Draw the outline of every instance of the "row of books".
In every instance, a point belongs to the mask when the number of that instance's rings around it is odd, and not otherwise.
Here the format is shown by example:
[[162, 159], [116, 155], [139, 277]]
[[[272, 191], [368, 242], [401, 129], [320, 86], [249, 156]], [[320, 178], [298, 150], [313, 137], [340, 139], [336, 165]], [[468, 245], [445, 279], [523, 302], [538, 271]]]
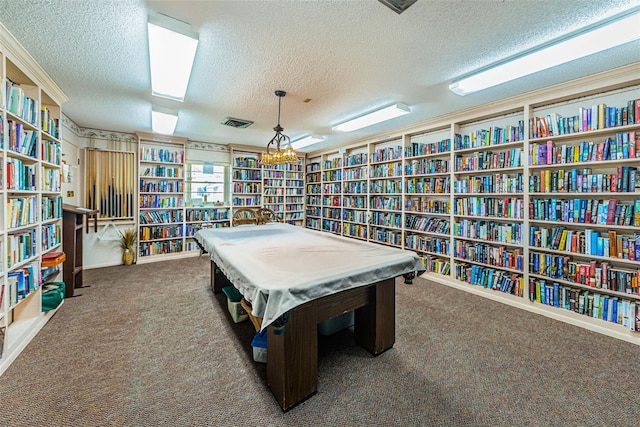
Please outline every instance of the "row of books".
[[450, 223], [447, 219], [432, 217], [410, 215], [406, 215], [404, 224], [406, 229], [417, 231], [443, 234], [448, 234], [449, 232]]
[[517, 125], [508, 125], [504, 128], [498, 127], [490, 127], [488, 130], [484, 129], [479, 129], [458, 138], [456, 134], [455, 143], [455, 149], [465, 149], [483, 147], [497, 145], [511, 142], [515, 142], [524, 140], [524, 120], [519, 120]]
[[284, 212], [284, 207], [281, 202], [276, 202], [265, 200], [263, 200], [263, 207], [269, 209], [273, 210], [275, 212], [279, 213]]
[[31, 197], [26, 197], [8, 198], [6, 210], [7, 216], [6, 225], [7, 223], [8, 228], [14, 228], [37, 223], [38, 201], [36, 196]]
[[157, 165], [152, 167], [145, 167], [143, 171], [140, 174], [140, 176], [149, 177], [161, 177], [181, 179], [183, 176], [182, 167], [170, 167]]
[[236, 196], [232, 198], [232, 205], [236, 207], [251, 206], [260, 206], [262, 201], [261, 196], [257, 195], [258, 196]]
[[380, 226], [398, 228], [402, 228], [402, 214], [396, 213], [372, 212], [370, 218], [370, 224]]
[[394, 180], [386, 179], [384, 180], [380, 180], [370, 181], [370, 194], [400, 194], [402, 191], [402, 180]]
[[322, 197], [322, 205], [325, 206], [334, 206], [338, 207], [341, 206], [341, 200], [340, 196], [332, 195], [326, 195]]
[[165, 180], [157, 181], [147, 181], [141, 178], [139, 188], [139, 192], [184, 192], [184, 185], [183, 181], [169, 181]]
[[40, 109], [39, 101], [28, 96], [20, 85], [7, 78], [5, 80], [5, 102], [4, 104], [9, 112], [17, 116], [23, 120], [35, 126], [38, 126], [38, 121]]
[[281, 187], [268, 187], [270, 188], [265, 188], [263, 194], [266, 196], [284, 195], [285, 193], [285, 189]]
[[394, 147], [388, 147], [375, 150], [374, 152], [370, 154], [370, 162], [372, 163], [388, 161], [400, 159], [402, 158], [403, 151], [401, 146]]
[[366, 225], [360, 224], [349, 223], [344, 225], [343, 230], [343, 235], [348, 237], [352, 237], [362, 239], [367, 239], [367, 235], [368, 229]]
[[440, 254], [448, 256], [450, 252], [450, 242], [448, 238], [433, 237], [416, 234], [405, 234], [405, 241], [404, 239], [405, 248], [421, 252], [428, 252]]
[[633, 131], [616, 133], [615, 138], [606, 137], [603, 141], [597, 143], [593, 141], [581, 141], [576, 145], [555, 145], [552, 140], [548, 140], [546, 143], [529, 145], [529, 165], [538, 165], [569, 164], [573, 163], [616, 160], [634, 159], [640, 156], [640, 134]]
[[458, 194], [463, 193], [521, 193], [523, 190], [523, 175], [520, 171], [512, 175], [499, 173], [494, 175], [470, 176], [460, 179], [454, 180], [454, 193]]
[[336, 234], [342, 234], [342, 223], [339, 221], [324, 219], [322, 222], [322, 230], [328, 231], [333, 233]]
[[319, 230], [321, 229], [321, 225], [320, 220], [307, 216], [305, 222], [305, 227], [308, 228], [315, 230]]
[[245, 181], [261, 181], [261, 173], [259, 170], [243, 169], [237, 170], [239, 169], [234, 169], [232, 173], [232, 180]]
[[522, 296], [524, 291], [524, 278], [518, 274], [483, 266], [460, 263], [455, 266], [456, 279], [478, 286], [518, 296]]
[[588, 290], [578, 289], [555, 282], [542, 279], [530, 279], [529, 288], [529, 299], [546, 305], [568, 310], [591, 317], [622, 325], [633, 331], [640, 331], [640, 306], [637, 302]]
[[325, 160], [322, 165], [322, 170], [338, 169], [342, 167], [342, 158], [338, 157], [334, 157], [336, 158]]
[[306, 213], [307, 217], [312, 216], [316, 217], [320, 217], [322, 215], [322, 211], [321, 208], [317, 207], [313, 207], [308, 204], [307, 203]]
[[461, 220], [455, 222], [453, 226], [453, 233], [454, 237], [458, 237], [483, 240], [497, 243], [501, 243], [515, 245], [523, 245], [523, 223], [498, 223], [490, 221], [483, 221]]
[[635, 124], [640, 124], [640, 99], [628, 100], [626, 106], [618, 107], [608, 106], [602, 103], [588, 107], [579, 107], [577, 115], [569, 117], [563, 117], [556, 113], [552, 113], [542, 116], [535, 116], [529, 119], [529, 138], [536, 138], [546, 137], [581, 132], [585, 132], [600, 129], [610, 128]]
[[475, 262], [489, 265], [495, 267], [505, 268], [514, 270], [523, 271], [523, 256], [518, 249], [511, 250], [501, 246], [494, 246], [481, 243], [477, 243], [466, 241], [455, 240], [453, 245], [454, 249], [454, 257], [461, 258], [469, 262]]
[[601, 225], [640, 226], [640, 199], [626, 201], [615, 199], [570, 199], [566, 200], [552, 198], [554, 199], [536, 199], [531, 201], [529, 205], [529, 214], [531, 219], [545, 221], [560, 221], [570, 223]]
[[230, 211], [227, 209], [187, 209], [186, 214], [186, 221], [215, 221], [228, 220]]
[[47, 133], [55, 138], [59, 139], [59, 119], [52, 116], [50, 111], [47, 107], [43, 105], [40, 110], [41, 126], [42, 131]]
[[575, 168], [568, 170], [540, 170], [539, 174], [531, 174], [529, 178], [529, 192], [543, 192], [547, 193], [552, 192], [580, 193], [593, 192], [635, 192], [640, 186], [640, 176], [638, 176], [636, 167], [623, 166], [619, 166], [616, 172], [610, 173], [592, 173], [591, 169], [587, 168], [579, 169]]
[[34, 191], [37, 189], [36, 182], [37, 184], [36, 173], [36, 165], [32, 164], [26, 163], [19, 159], [9, 157], [6, 161], [5, 172], [7, 183], [7, 188], [11, 190]]
[[141, 147], [140, 150], [140, 157], [141, 161], [151, 161], [156, 162], [171, 163], [184, 164], [185, 159], [185, 155], [184, 150], [173, 150], [160, 148], [148, 147]]
[[174, 238], [181, 238], [183, 235], [183, 227], [180, 223], [180, 225], [163, 225], [161, 226], [157, 225], [145, 227], [141, 227], [139, 236], [141, 241], [145, 241], [161, 239]]
[[62, 159], [62, 153], [60, 143], [46, 139], [43, 139], [42, 144], [42, 159], [47, 162], [57, 165], [61, 165]]
[[[216, 228], [214, 229], [221, 228], [226, 228], [230, 227], [230, 221], [224, 222], [218, 222], [198, 224], [186, 224], [186, 231], [185, 236], [190, 237], [194, 236], [199, 230], [203, 229]], [[187, 241], [187, 250], [198, 250], [199, 246], [193, 242]]]
[[168, 240], [149, 242], [141, 242], [139, 246], [139, 256], [144, 257], [148, 256], [165, 254], [176, 253], [182, 252], [184, 246], [183, 239], [175, 239], [173, 240]]
[[42, 167], [42, 186], [41, 190], [44, 192], [60, 192], [61, 190], [62, 176], [59, 169], [55, 169], [46, 167]]
[[402, 209], [402, 198], [399, 196], [386, 196], [388, 197], [380, 196], [374, 196], [370, 198], [369, 207], [370, 205], [370, 209], [393, 210], [398, 211]]
[[509, 168], [515, 168], [522, 167], [524, 163], [524, 158], [522, 149], [518, 148], [514, 148], [509, 150], [497, 152], [489, 151], [482, 151], [476, 152], [470, 155], [456, 155], [454, 160], [455, 172], [461, 172], [476, 171]]
[[178, 208], [183, 206], [183, 201], [182, 197], [172, 197], [144, 194], [139, 195], [139, 208]]
[[454, 200], [454, 215], [502, 218], [511, 219], [523, 219], [524, 215], [524, 201], [522, 198], [506, 197], [499, 198], [489, 197], [465, 197], [463, 198], [458, 198]]
[[341, 185], [338, 181], [337, 183], [326, 183], [322, 185], [323, 194], [340, 194], [341, 192]]
[[368, 175], [367, 171], [367, 167], [365, 166], [366, 167], [361, 167], [345, 170], [344, 177], [345, 180], [366, 180]]
[[9, 267], [36, 256], [37, 250], [37, 238], [36, 229], [31, 229], [16, 233], [12, 233], [7, 236], [7, 247], [8, 263]]
[[547, 249], [572, 252], [577, 254], [616, 258], [635, 261], [640, 261], [640, 234], [628, 235], [619, 235], [616, 231], [600, 232], [589, 229], [581, 230], [568, 230], [562, 227], [551, 228], [532, 226], [530, 230], [530, 241], [532, 246]]
[[401, 177], [403, 172], [402, 164], [400, 161], [395, 163], [387, 163], [370, 167], [370, 178]]
[[638, 291], [638, 279], [640, 275], [640, 269], [624, 269], [612, 266], [610, 262], [593, 260], [586, 262], [575, 261], [567, 256], [541, 253], [530, 251], [530, 273], [545, 276], [546, 278], [563, 280], [572, 283], [597, 288], [606, 289], [628, 294], [640, 295]]
[[394, 246], [402, 246], [402, 232], [389, 229], [385, 228], [376, 228], [374, 225], [369, 228], [369, 235], [371, 240], [375, 240], [377, 242], [388, 244]]
[[442, 159], [425, 158], [418, 160], [412, 160], [405, 164], [405, 176], [418, 175], [430, 174], [439, 173], [449, 173], [449, 161]]
[[139, 217], [140, 224], [157, 224], [178, 223], [182, 222], [182, 210], [166, 210], [164, 211], [146, 211], [140, 212]]
[[343, 183], [343, 192], [345, 193], [356, 194], [367, 194], [368, 192], [368, 186], [366, 182], [358, 181], [360, 182], [347, 182]]
[[441, 257], [433, 256], [428, 254], [424, 254], [421, 259], [425, 268], [427, 272], [431, 272], [440, 274], [448, 276], [450, 272], [450, 263], [448, 260], [440, 258]]
[[363, 195], [364, 196], [342, 196], [342, 203], [343, 207], [348, 208], [354, 208], [367, 209], [367, 197]]
[[[404, 151], [405, 158], [428, 155], [433, 154], [442, 153], [446, 153], [451, 151], [451, 138], [429, 143], [423, 143], [411, 142], [409, 146], [405, 147], [405, 153]], [[461, 139], [460, 135], [458, 135], [456, 139]]]
[[416, 194], [442, 194], [450, 192], [450, 186], [451, 180], [449, 176], [445, 177], [433, 177], [411, 178], [406, 178], [405, 181], [406, 192]]
[[320, 163], [316, 162], [311, 162], [306, 165], [306, 172], [309, 173], [314, 172], [318, 172], [321, 170]]
[[349, 155], [344, 158], [344, 166], [352, 166], [363, 165], [367, 163], [368, 156], [367, 153], [356, 153], [358, 154], [353, 154]]
[[263, 203], [267, 204], [268, 203], [280, 203], [278, 204], [284, 203], [285, 198], [282, 196], [272, 195], [266, 193], [266, 191], [263, 195]]
[[322, 173], [322, 181], [325, 182], [330, 182], [341, 181], [342, 179], [342, 170], [340, 169], [332, 169], [334, 170], [330, 170], [324, 171]]
[[313, 195], [309, 195], [308, 193], [307, 198], [307, 205], [320, 205], [321, 203], [321, 197], [319, 196]]
[[342, 216], [341, 211], [341, 209], [337, 208], [323, 208], [322, 213], [323, 218], [328, 218], [340, 221]]
[[302, 170], [302, 166], [301, 161], [297, 163], [290, 163], [270, 165], [261, 165], [264, 167], [265, 173], [273, 173], [278, 171], [282, 171], [286, 172], [286, 175], [295, 174], [299, 174]]
[[306, 180], [307, 184], [312, 183], [319, 183], [322, 181], [321, 174], [319, 173], [310, 173], [306, 175]]
[[424, 197], [409, 197], [405, 199], [405, 211], [411, 212], [430, 213], [449, 214], [451, 210], [451, 202], [447, 200], [440, 200]]
[[62, 230], [60, 224], [42, 224], [41, 234], [42, 238], [41, 246], [43, 251], [46, 251], [62, 243]]
[[36, 130], [34, 129], [25, 128], [22, 123], [16, 122], [9, 120], [8, 123], [8, 129], [9, 143], [8, 148], [13, 151], [35, 158], [37, 155], [37, 143], [38, 135]]
[[9, 307], [13, 307], [20, 301], [28, 296], [32, 292], [36, 290], [41, 284], [40, 269], [38, 263], [33, 263], [16, 270], [8, 272], [7, 277], [7, 289], [6, 289]]
[[43, 196], [41, 205], [42, 213], [42, 220], [46, 221], [59, 218], [62, 218], [62, 207], [63, 203], [62, 196], [56, 195], [58, 196]]
[[285, 195], [290, 196], [303, 196], [304, 194], [304, 187], [300, 186], [298, 187], [289, 187], [285, 188]]

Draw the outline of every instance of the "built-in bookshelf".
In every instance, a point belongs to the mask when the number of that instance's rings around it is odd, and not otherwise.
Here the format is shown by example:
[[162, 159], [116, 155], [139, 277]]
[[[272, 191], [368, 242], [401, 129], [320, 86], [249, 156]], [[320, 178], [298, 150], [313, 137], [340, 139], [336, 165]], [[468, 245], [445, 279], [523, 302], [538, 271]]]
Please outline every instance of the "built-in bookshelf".
[[322, 226], [322, 183], [321, 158], [315, 158], [308, 161], [305, 168], [306, 172], [305, 176], [306, 188], [305, 227], [316, 230], [321, 230]]
[[206, 207], [189, 207], [185, 208], [185, 236], [187, 239], [185, 245], [187, 251], [194, 251], [199, 250], [199, 247], [192, 237], [194, 236], [197, 231], [203, 228], [222, 228], [229, 227], [231, 218], [229, 206], [218, 206]]
[[262, 207], [262, 170], [259, 153], [238, 152], [234, 151], [232, 154], [231, 181], [232, 207]]
[[369, 177], [369, 240], [379, 243], [402, 248], [403, 215], [402, 211], [403, 177], [403, 166], [402, 162], [403, 152], [402, 140], [398, 139], [377, 144], [372, 144], [370, 148]]
[[342, 202], [342, 233], [346, 236], [364, 240], [368, 239], [368, 229], [369, 215], [368, 208], [369, 204], [368, 187], [369, 168], [368, 163], [368, 145], [351, 148], [344, 153], [343, 161]]
[[185, 143], [184, 139], [139, 134], [139, 183], [138, 262], [153, 261], [177, 255], [185, 251], [185, 214], [184, 205]]
[[450, 270], [451, 243], [450, 239], [452, 206], [451, 193], [451, 161], [452, 143], [450, 127], [423, 133], [405, 135], [404, 158], [404, 216], [404, 248], [417, 252], [423, 259], [426, 271], [448, 275]]
[[0, 200], [3, 207], [0, 211], [0, 251], [3, 261], [0, 265], [0, 375], [4, 372], [58, 308], [44, 312], [42, 302], [43, 286], [51, 281], [61, 280], [62, 275], [58, 267], [51, 268], [43, 267], [42, 258], [62, 251], [61, 140], [59, 129], [61, 105], [68, 98], [0, 23], [0, 77], [2, 81], [0, 96]]
[[297, 164], [289, 164], [283, 165], [284, 179], [283, 187], [285, 199], [284, 222], [300, 226], [304, 225], [305, 211], [305, 177], [304, 160], [301, 159]]
[[[640, 174], [640, 82], [635, 65], [442, 117], [369, 143], [360, 142], [341, 148], [343, 158], [333, 151], [311, 153], [307, 175], [307, 227], [336, 232], [351, 238], [364, 238], [360, 231], [367, 227], [366, 240], [416, 251], [423, 259], [428, 279], [640, 344], [640, 288]], [[367, 205], [360, 207], [360, 183], [366, 184]], [[369, 153], [367, 161], [361, 164], [351, 155]], [[362, 182], [359, 177], [360, 170], [368, 171], [368, 178]], [[339, 205], [342, 212], [339, 223], [333, 209]], [[355, 220], [355, 212], [365, 218], [366, 224]], [[322, 211], [313, 209], [319, 198], [322, 202]], [[321, 165], [320, 187], [316, 164]]]
[[322, 195], [322, 225], [321, 230], [335, 234], [342, 235], [342, 155], [338, 152], [324, 154], [322, 157], [321, 169]]

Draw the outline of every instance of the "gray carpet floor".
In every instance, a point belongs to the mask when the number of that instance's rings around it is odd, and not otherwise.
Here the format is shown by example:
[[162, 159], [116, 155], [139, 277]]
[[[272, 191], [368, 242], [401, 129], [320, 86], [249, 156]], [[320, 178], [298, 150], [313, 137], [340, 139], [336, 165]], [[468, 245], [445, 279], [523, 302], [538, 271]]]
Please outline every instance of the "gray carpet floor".
[[265, 365], [253, 361], [250, 343], [254, 331], [250, 322], [232, 324], [223, 294], [214, 295], [209, 288], [209, 263], [206, 256], [152, 264], [113, 267], [85, 271], [85, 285], [58, 312], [0, 378], [0, 424], [7, 426], [542, 426], [637, 426], [640, 419], [638, 383], [640, 376], [640, 347], [418, 278], [412, 286], [397, 282], [396, 346], [376, 358], [354, 344], [350, 329], [319, 339], [319, 381], [317, 394], [283, 414], [267, 386]]

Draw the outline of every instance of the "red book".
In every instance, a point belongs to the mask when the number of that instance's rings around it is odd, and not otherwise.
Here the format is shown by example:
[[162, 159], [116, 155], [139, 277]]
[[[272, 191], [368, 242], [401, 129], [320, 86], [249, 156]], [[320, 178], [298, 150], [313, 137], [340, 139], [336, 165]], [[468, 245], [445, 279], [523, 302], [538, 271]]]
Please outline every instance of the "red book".
[[635, 102], [635, 113], [634, 111], [635, 124], [640, 124], [640, 99], [636, 99]]
[[637, 154], [636, 147], [636, 143], [637, 145], [638, 141], [636, 138], [636, 132], [634, 131], [630, 131], [629, 134], [629, 158], [636, 158], [636, 152]]
[[610, 199], [609, 201], [607, 213], [606, 225], [613, 225], [613, 222], [615, 214], [617, 202], [617, 199]]

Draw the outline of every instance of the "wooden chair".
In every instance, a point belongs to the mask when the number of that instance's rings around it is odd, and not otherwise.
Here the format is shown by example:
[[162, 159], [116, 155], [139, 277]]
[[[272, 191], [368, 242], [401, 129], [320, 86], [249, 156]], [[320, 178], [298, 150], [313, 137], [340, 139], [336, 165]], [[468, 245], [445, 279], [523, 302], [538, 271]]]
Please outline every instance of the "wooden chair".
[[256, 225], [259, 223], [258, 218], [256, 215], [256, 211], [252, 208], [243, 207], [243, 208], [234, 209], [232, 219], [232, 226], [242, 225], [247, 224], [251, 224]]
[[264, 224], [270, 222], [283, 222], [281, 218], [277, 215], [275, 211], [267, 208], [259, 208], [256, 213], [258, 220], [258, 224]]

